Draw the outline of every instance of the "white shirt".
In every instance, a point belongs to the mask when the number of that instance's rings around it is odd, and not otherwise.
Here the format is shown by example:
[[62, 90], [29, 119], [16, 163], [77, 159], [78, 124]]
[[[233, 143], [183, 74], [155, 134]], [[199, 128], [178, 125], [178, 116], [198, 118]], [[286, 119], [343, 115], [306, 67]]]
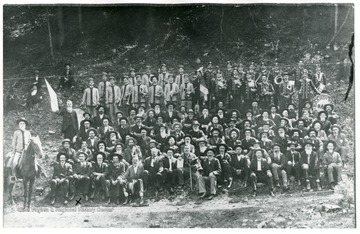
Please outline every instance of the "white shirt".
[[261, 167], [261, 160], [257, 160], [257, 171], [261, 171], [262, 170]]
[[133, 166], [133, 168], [136, 175], [137, 171], [138, 166]]
[[242, 157], [242, 155], [237, 155], [238, 162], [239, 161], [240, 161]]
[[177, 161], [177, 168], [183, 168], [184, 162], [185, 161], [181, 158], [178, 158]]

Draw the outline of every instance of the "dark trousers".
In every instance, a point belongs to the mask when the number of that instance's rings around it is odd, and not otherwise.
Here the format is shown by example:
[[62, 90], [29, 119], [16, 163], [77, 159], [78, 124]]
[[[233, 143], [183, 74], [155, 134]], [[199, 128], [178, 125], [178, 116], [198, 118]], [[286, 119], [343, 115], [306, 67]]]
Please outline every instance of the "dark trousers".
[[[177, 177], [178, 183], [181, 187], [182, 186], [185, 184], [185, 180], [186, 178], [190, 178], [190, 169], [188, 168], [178, 168], [180, 169], [176, 169], [173, 171], [175, 179], [174, 177], [174, 179], [175, 181]], [[197, 175], [195, 173], [193, 169], [191, 173], [191, 175], [193, 184], [195, 184], [197, 182], [196, 179]]]
[[289, 178], [292, 176], [294, 176], [296, 180], [300, 180], [301, 168], [299, 163], [295, 163], [295, 165], [287, 165], [286, 170], [287, 174]]
[[69, 180], [66, 178], [61, 178], [63, 179], [58, 178], [56, 179], [52, 179], [50, 183], [51, 191], [51, 196], [54, 197], [59, 193], [61, 193], [65, 195], [65, 197], [68, 197], [69, 187]]
[[60, 77], [59, 80], [59, 87], [68, 88], [72, 87], [73, 85], [74, 87], [74, 79], [72, 77], [66, 80], [65, 77]]
[[74, 176], [70, 181], [70, 191], [73, 193], [78, 193], [86, 195], [88, 195], [90, 188], [90, 177], [86, 175], [79, 175], [79, 177], [75, 178]]
[[222, 171], [221, 176], [219, 178], [219, 182], [220, 184], [224, 182], [226, 180], [228, 181], [232, 179], [232, 173], [230, 165], [228, 161], [221, 161], [221, 165]]
[[273, 189], [273, 181], [272, 176], [268, 176], [266, 172], [260, 171], [258, 172], [252, 172], [250, 175], [250, 181], [252, 185], [254, 190], [256, 191], [257, 187], [256, 186], [257, 183], [264, 183], [268, 185], [268, 187], [270, 190], [271, 192]]
[[128, 194], [126, 191], [127, 186], [126, 185], [126, 181], [121, 179], [117, 179], [114, 184], [113, 184], [111, 180], [106, 180], [106, 184], [109, 190], [109, 194], [110, 194], [116, 197], [120, 197], [121, 193], [125, 198], [126, 196], [127, 198]]
[[98, 179], [97, 176], [94, 176], [92, 179], [92, 183], [95, 191], [100, 192], [105, 192], [106, 197], [109, 197], [109, 189], [108, 187], [104, 176], [100, 176]]
[[148, 177], [147, 179], [143, 179], [144, 181], [144, 187], [147, 188], [150, 186], [154, 186], [157, 189], [159, 189], [161, 186], [163, 180], [163, 176], [162, 173], [152, 170], [149, 171], [145, 170], [144, 173]]
[[245, 168], [238, 169], [234, 167], [231, 167], [231, 171], [233, 179], [234, 178], [239, 179], [243, 182], [248, 182], [249, 174], [249, 168], [247, 167], [243, 167]]

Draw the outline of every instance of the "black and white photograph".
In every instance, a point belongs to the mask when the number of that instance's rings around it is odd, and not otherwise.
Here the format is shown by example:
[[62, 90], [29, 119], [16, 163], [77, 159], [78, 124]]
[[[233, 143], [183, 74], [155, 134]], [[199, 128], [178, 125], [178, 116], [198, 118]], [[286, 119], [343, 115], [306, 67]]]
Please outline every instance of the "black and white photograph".
[[149, 228], [324, 229], [353, 229], [357, 227], [356, 216], [355, 167], [355, 2], [261, 3], [201, 3], [167, 2], [141, 3], [102, 2], [44, 3], [34, 1], [27, 3], [2, 3], [2, 134], [3, 174], [3, 228]]

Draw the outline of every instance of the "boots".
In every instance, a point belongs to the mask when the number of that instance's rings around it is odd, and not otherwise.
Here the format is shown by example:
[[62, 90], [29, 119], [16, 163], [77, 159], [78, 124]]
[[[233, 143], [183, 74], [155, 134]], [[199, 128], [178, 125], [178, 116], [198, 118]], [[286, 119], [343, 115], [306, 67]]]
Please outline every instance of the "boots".
[[53, 205], [55, 204], [56, 200], [56, 199], [57, 198], [53, 197], [50, 204]]
[[320, 183], [319, 179], [318, 181], [317, 179], [316, 182], [317, 190], [320, 191], [322, 190]]
[[311, 189], [310, 182], [307, 178], [306, 183], [306, 189], [309, 190]]

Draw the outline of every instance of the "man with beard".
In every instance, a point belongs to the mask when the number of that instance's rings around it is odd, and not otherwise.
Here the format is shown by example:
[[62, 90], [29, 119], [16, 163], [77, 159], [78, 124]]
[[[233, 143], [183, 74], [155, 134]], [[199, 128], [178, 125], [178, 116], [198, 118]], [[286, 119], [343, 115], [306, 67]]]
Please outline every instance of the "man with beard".
[[163, 101], [164, 96], [164, 92], [163, 89], [158, 83], [157, 77], [154, 76], [151, 78], [152, 82], [152, 86], [149, 87], [149, 92], [148, 90], [149, 97], [148, 101], [150, 105], [149, 105], [152, 109], [157, 104], [162, 104], [161, 101]]
[[95, 193], [98, 193], [103, 192], [101, 199], [104, 200], [106, 196], [108, 205], [110, 201], [109, 189], [106, 183], [106, 178], [109, 172], [108, 169], [108, 164], [104, 162], [104, 161], [106, 157], [105, 153], [101, 152], [96, 152], [98, 153], [95, 153], [94, 157], [96, 161], [93, 165], [93, 171], [91, 176], [92, 186], [94, 190], [91, 196], [91, 199], [93, 199], [95, 195]]
[[289, 179], [292, 176], [294, 176], [299, 186], [301, 185], [300, 175], [301, 173], [300, 156], [301, 157], [299, 152], [297, 151], [296, 150], [296, 146], [299, 144], [292, 141], [291, 140], [288, 144], [289, 149], [286, 153], [286, 159], [287, 163], [286, 168], [286, 172]]
[[[328, 141], [325, 148], [326, 151], [323, 157], [324, 166], [326, 167], [328, 180], [330, 188], [330, 189], [334, 190], [334, 187], [337, 183], [342, 181], [341, 175], [342, 173], [342, 162], [341, 157], [339, 153], [335, 151], [336, 145], [337, 144], [333, 141]], [[336, 179], [333, 178], [336, 176]]]
[[285, 134], [286, 130], [286, 128], [282, 126], [280, 126], [277, 130], [278, 135], [274, 137], [273, 141], [274, 143], [278, 143], [280, 145], [280, 149], [283, 154], [286, 153], [287, 148], [287, 144], [289, 140], [289, 136]]
[[162, 177], [160, 169], [161, 165], [160, 166], [161, 159], [158, 154], [158, 150], [157, 148], [153, 148], [152, 150], [151, 148], [151, 155], [144, 160], [144, 174], [149, 179], [144, 179], [144, 185], [145, 189], [151, 187], [149, 186], [154, 186], [155, 188], [155, 194], [157, 198], [158, 192], [162, 190], [161, 183], [162, 185]]
[[[110, 193], [112, 192], [116, 198], [116, 204], [119, 205], [120, 203], [120, 191], [122, 191], [122, 194], [125, 198], [124, 204], [126, 204], [128, 199], [128, 194], [126, 190], [126, 182], [123, 178], [125, 174], [125, 164], [122, 162], [123, 158], [122, 156], [116, 153], [114, 153], [109, 156], [109, 160], [113, 162], [109, 164], [109, 167], [108, 180], [106, 180], [106, 183]], [[109, 198], [108, 203], [109, 204], [110, 203], [110, 199]]]
[[143, 166], [139, 163], [139, 159], [137, 157], [133, 157], [135, 158], [132, 158], [132, 164], [127, 170], [123, 178], [127, 181], [127, 185], [130, 192], [133, 197], [134, 198], [137, 194], [140, 198], [139, 203], [141, 206], [144, 202], [143, 195], [144, 197], [144, 191], [143, 178], [142, 180], [144, 170]]
[[118, 131], [122, 140], [123, 144], [125, 141], [125, 136], [131, 133], [131, 130], [129, 124], [128, 126], [128, 122], [127, 118], [123, 117], [121, 118], [120, 119], [120, 125], [118, 127]]
[[97, 136], [97, 130], [93, 128], [91, 128], [87, 131], [88, 139], [86, 141], [89, 149], [91, 150], [92, 154], [94, 154], [97, 150], [97, 143], [98, 143], [100, 139]]
[[256, 139], [250, 135], [252, 135], [252, 129], [246, 129], [244, 130], [245, 138], [241, 140], [242, 144], [244, 148], [244, 149], [249, 150], [250, 150], [250, 148], [254, 143], [255, 141], [256, 143]]
[[337, 124], [335, 124], [331, 127], [332, 133], [328, 138], [329, 141], [334, 141], [336, 144], [335, 151], [339, 153], [341, 157], [343, 167], [345, 168], [347, 167], [346, 164], [348, 161], [349, 153], [349, 149], [348, 151], [349, 144], [348, 140], [345, 135], [342, 131], [342, 127]]
[[279, 188], [280, 186], [279, 180], [281, 175], [282, 182], [283, 186], [283, 190], [286, 191], [288, 190], [288, 185], [286, 169], [286, 156], [281, 152], [280, 151], [280, 145], [275, 143], [272, 147], [273, 150], [270, 154], [271, 161], [270, 168], [275, 182], [275, 186]]
[[219, 182], [222, 183], [229, 183], [227, 184], [231, 187], [233, 180], [231, 171], [230, 166], [231, 161], [231, 157], [229, 153], [227, 153], [228, 147], [225, 143], [217, 145], [217, 153], [216, 157], [219, 161], [221, 166], [222, 172], [220, 177], [219, 178]]
[[211, 135], [208, 139], [208, 143], [209, 145], [213, 145], [214, 146], [219, 144], [224, 143], [220, 130], [217, 128], [213, 128], [211, 131]]
[[[237, 177], [243, 184], [244, 188], [248, 187], [247, 186], [247, 182], [249, 177], [249, 173], [250, 159], [243, 153], [244, 148], [241, 144], [234, 146], [235, 152], [235, 153], [232, 157], [230, 163], [230, 167], [232, 175], [232, 177], [236, 179]], [[232, 184], [233, 183], [229, 183], [228, 188], [230, 188]]]
[[76, 135], [78, 131], [78, 119], [77, 114], [73, 109], [73, 104], [71, 100], [67, 100], [66, 104], [66, 108], [61, 110], [62, 111], [58, 111], [54, 112], [56, 113], [63, 116], [62, 131], [63, 135], [64, 133], [64, 138], [69, 139], [74, 143], [76, 139], [75, 138]]
[[241, 145], [240, 137], [239, 139], [240, 131], [238, 129], [234, 128], [230, 130], [228, 135], [231, 136], [225, 140], [225, 142], [228, 146], [230, 148], [233, 150], [235, 150], [235, 146], [239, 144], [239, 140]]
[[75, 163], [73, 162], [77, 162], [76, 156], [76, 152], [75, 149], [71, 148], [71, 143], [70, 139], [64, 139], [62, 142], [62, 144], [59, 149], [59, 153], [63, 153], [67, 155], [67, 162], [71, 164], [71, 165]]
[[83, 152], [78, 152], [78, 157], [79, 161], [78, 162], [74, 164], [74, 173], [72, 177], [72, 183], [70, 183], [70, 191], [72, 192], [72, 196], [70, 199], [71, 201], [74, 197], [75, 193], [77, 193], [80, 195], [84, 195], [85, 197], [85, 201], [88, 201], [88, 198], [90, 186], [90, 176], [92, 172], [92, 165], [91, 163], [86, 161], [88, 157], [87, 153]]
[[304, 141], [308, 141], [312, 142], [314, 151], [319, 155], [323, 152], [323, 142], [319, 139], [321, 138], [317, 137], [317, 133], [315, 129], [314, 128], [310, 128], [308, 132], [308, 135], [304, 137]]
[[309, 190], [311, 189], [310, 182], [310, 176], [314, 177], [316, 180], [316, 186], [318, 190], [321, 190], [320, 183], [320, 174], [319, 167], [320, 165], [318, 155], [313, 149], [314, 145], [311, 141], [306, 141], [304, 144], [304, 151], [301, 153], [300, 162], [301, 167], [303, 176], [305, 181], [306, 189]]

